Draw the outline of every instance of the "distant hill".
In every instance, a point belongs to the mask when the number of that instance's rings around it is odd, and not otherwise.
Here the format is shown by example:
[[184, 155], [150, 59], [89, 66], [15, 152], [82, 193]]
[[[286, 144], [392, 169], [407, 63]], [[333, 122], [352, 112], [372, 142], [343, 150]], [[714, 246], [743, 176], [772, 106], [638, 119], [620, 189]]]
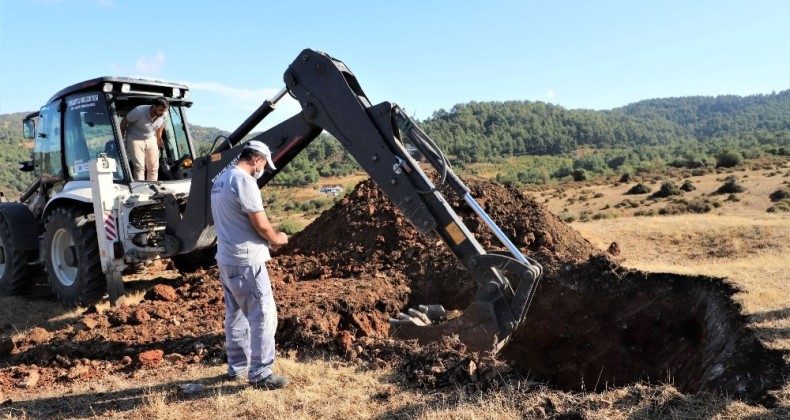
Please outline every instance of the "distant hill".
[[27, 113], [15, 113], [11, 114], [0, 114], [0, 192], [6, 193], [12, 198], [27, 187], [31, 183], [33, 178], [31, 174], [19, 171], [18, 168], [19, 161], [30, 160], [30, 153], [22, 137], [21, 122], [24, 117]]
[[728, 138], [735, 139], [750, 135], [758, 137], [765, 143], [787, 146], [790, 129], [790, 90], [768, 95], [666, 98], [646, 100], [608, 111], [570, 110], [551, 104], [530, 101], [474, 102], [459, 104], [448, 110], [441, 109], [422, 122], [422, 126], [446, 152], [465, 162], [477, 162], [515, 155], [555, 155], [569, 153], [580, 148], [601, 148], [647, 146], [664, 146], [688, 142], [703, 142]]
[[[488, 162], [512, 156], [527, 155], [571, 156], [572, 152], [581, 149], [606, 150], [619, 149], [639, 151], [648, 148], [661, 148], [661, 153], [641, 151], [634, 156], [609, 158], [623, 163], [630, 159], [653, 159], [657, 156], [668, 163], [674, 154], [684, 159], [702, 162], [711, 155], [726, 149], [759, 153], [763, 150], [783, 154], [790, 148], [790, 89], [776, 93], [745, 96], [685, 97], [644, 100], [611, 110], [599, 111], [580, 109], [568, 109], [547, 103], [530, 101], [472, 102], [456, 105], [449, 110], [440, 109], [419, 124], [455, 163]], [[323, 135], [276, 178], [277, 183], [304, 185], [318, 181], [318, 177], [347, 173], [357, 168], [338, 143]], [[18, 161], [28, 159], [29, 154], [21, 135], [21, 120], [27, 113], [0, 114], [0, 191], [20, 191], [30, 183], [31, 176], [16, 170]], [[207, 151], [216, 137], [229, 133], [215, 128], [192, 125], [191, 130], [200, 153]], [[568, 176], [570, 168], [550, 175], [556, 177]], [[582, 162], [578, 167], [589, 169], [590, 162]], [[610, 169], [617, 169], [620, 165], [606, 162]]]

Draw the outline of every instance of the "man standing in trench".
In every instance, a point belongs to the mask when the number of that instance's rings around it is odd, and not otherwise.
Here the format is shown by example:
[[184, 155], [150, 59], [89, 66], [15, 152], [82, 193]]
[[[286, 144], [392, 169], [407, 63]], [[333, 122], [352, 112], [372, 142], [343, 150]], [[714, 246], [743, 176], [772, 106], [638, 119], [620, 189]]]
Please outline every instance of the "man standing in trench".
[[220, 271], [220, 279], [224, 289], [226, 347], [228, 366], [228, 375], [233, 378], [239, 378], [246, 373], [251, 386], [269, 389], [284, 388], [288, 383], [288, 378], [272, 373], [275, 356], [275, 334], [277, 323], [277, 313], [270, 281], [265, 263], [271, 258], [269, 250], [287, 244], [287, 235], [274, 229], [265, 213], [257, 180], [263, 175], [265, 168], [275, 169], [269, 148], [262, 142], [253, 140], [248, 143], [241, 153], [237, 164], [229, 168], [214, 181], [211, 192], [211, 206], [218, 241], [216, 258]]
[[156, 181], [158, 177], [159, 161], [159, 151], [165, 148], [162, 139], [164, 123], [164, 117], [168, 109], [169, 104], [166, 98], [156, 97], [151, 105], [141, 105], [134, 108], [125, 115], [120, 124], [121, 132], [126, 142], [126, 150], [132, 165], [133, 179], [138, 180]]

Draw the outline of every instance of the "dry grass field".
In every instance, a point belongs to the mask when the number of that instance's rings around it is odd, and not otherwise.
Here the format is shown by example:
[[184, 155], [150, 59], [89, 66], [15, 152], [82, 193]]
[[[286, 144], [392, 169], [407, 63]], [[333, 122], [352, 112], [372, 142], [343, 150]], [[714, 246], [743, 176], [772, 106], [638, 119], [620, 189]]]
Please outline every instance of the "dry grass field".
[[[372, 369], [331, 356], [302, 358], [281, 354], [275, 370], [292, 378], [292, 385], [285, 390], [265, 391], [251, 389], [242, 383], [223, 381], [224, 367], [221, 363], [139, 370], [129, 374], [115, 373], [87, 381], [72, 381], [42, 389], [19, 389], [0, 396], [0, 418], [61, 418], [204, 419], [263, 418], [297, 419], [314, 418], [367, 419], [371, 418], [480, 419], [560, 418], [567, 419], [764, 418], [790, 418], [790, 381], [775, 393], [776, 403], [769, 407], [743, 402], [712, 394], [683, 394], [671, 385], [634, 384], [608, 389], [601, 393], [563, 392], [526, 379], [486, 392], [464, 388], [432, 390], [418, 389], [390, 368]], [[709, 213], [660, 216], [634, 216], [635, 211], [666, 206], [667, 200], [645, 201], [635, 207], [615, 206], [627, 198], [639, 202], [646, 197], [623, 195], [636, 182], [620, 183], [610, 180], [600, 183], [570, 184], [529, 192], [556, 214], [576, 215], [571, 226], [602, 251], [617, 241], [621, 252], [617, 257], [624, 266], [645, 271], [724, 277], [742, 290], [736, 297], [757, 336], [770, 347], [790, 352], [790, 213], [768, 213], [770, 193], [789, 184], [790, 163], [784, 161], [777, 166], [675, 178], [676, 185], [689, 178], [697, 190], [685, 193], [691, 196], [722, 201]], [[23, 336], [37, 325], [50, 330], [79, 321], [81, 311], [63, 311], [43, 289], [29, 298], [0, 298], [0, 324], [14, 326], [16, 336]], [[728, 200], [728, 195], [712, 195], [727, 175], [734, 175], [747, 190]], [[643, 180], [657, 192], [666, 174]], [[608, 212], [612, 215], [579, 222], [581, 214]], [[204, 389], [193, 394], [183, 392], [187, 384], [198, 384]], [[333, 180], [332, 185], [353, 186], [353, 180]], [[131, 300], [140, 299], [145, 287], [142, 281]], [[314, 192], [291, 196], [311, 199]]]

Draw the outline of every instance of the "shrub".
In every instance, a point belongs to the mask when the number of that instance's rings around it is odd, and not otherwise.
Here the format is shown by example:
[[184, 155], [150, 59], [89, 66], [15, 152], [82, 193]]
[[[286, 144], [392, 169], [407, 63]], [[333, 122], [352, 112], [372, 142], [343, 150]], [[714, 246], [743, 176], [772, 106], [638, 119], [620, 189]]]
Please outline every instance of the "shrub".
[[717, 155], [717, 167], [724, 168], [730, 168], [739, 165], [743, 162], [743, 156], [739, 152], [732, 150], [727, 150]]
[[670, 180], [667, 180], [662, 183], [660, 190], [648, 197], [651, 199], [667, 197], [677, 195], [682, 195], [682, 191], [676, 187], [674, 183]]
[[683, 184], [681, 185], [680, 190], [688, 192], [693, 191], [697, 188], [692, 184], [690, 180], [685, 180]]
[[651, 192], [651, 189], [647, 186], [641, 183], [638, 183], [633, 187], [626, 192], [626, 194], [645, 194]]
[[294, 235], [304, 229], [304, 225], [296, 221], [290, 220], [286, 220], [279, 224], [278, 230], [283, 232], [290, 236]]
[[597, 213], [592, 216], [592, 220], [596, 220], [611, 219], [616, 217], [617, 216], [613, 213], [607, 212], [601, 212]]
[[734, 176], [728, 176], [725, 180], [722, 186], [717, 189], [717, 193], [721, 194], [740, 193], [745, 191], [744, 187], [738, 183]]
[[790, 198], [790, 189], [780, 189], [770, 194], [769, 197], [772, 202], [777, 202], [786, 199]]
[[574, 222], [577, 218], [572, 214], [567, 212], [563, 212], [565, 213], [562, 213], [558, 216], [562, 221], [566, 223], [570, 223]]
[[615, 208], [636, 208], [640, 206], [639, 202], [628, 199], [627, 199], [620, 202], [615, 205]]
[[786, 198], [777, 202], [766, 210], [769, 212], [772, 213], [779, 213], [790, 212], [790, 198]]
[[679, 200], [674, 202], [659, 210], [659, 214], [664, 215], [673, 215], [689, 213], [708, 213], [715, 207], [708, 202], [700, 200], [693, 200], [689, 201], [685, 200]]
[[686, 207], [689, 212], [696, 213], [706, 213], [712, 211], [714, 207], [711, 203], [705, 201], [699, 200], [692, 200], [687, 203]]
[[635, 212], [634, 215], [637, 216], [655, 216], [657, 213], [655, 209], [651, 209], [647, 210], [640, 210]]
[[586, 170], [581, 168], [579, 168], [573, 170], [572, 175], [573, 180], [577, 182], [584, 181], [588, 179], [588, 175]]
[[580, 215], [578, 220], [580, 221], [578, 222], [588, 222], [590, 221], [592, 216], [591, 212], [587, 211], [583, 211]]

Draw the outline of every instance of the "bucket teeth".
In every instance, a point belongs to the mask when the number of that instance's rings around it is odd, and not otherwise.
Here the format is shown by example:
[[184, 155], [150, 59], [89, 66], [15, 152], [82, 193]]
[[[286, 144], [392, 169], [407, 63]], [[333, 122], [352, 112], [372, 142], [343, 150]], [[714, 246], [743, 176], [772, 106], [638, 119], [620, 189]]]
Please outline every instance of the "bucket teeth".
[[[390, 318], [389, 321], [393, 326], [399, 326], [403, 325], [408, 324], [421, 327], [425, 326], [430, 325], [430, 321], [426, 322], [420, 317], [416, 316], [412, 316], [402, 312], [399, 312], [397, 318]], [[412, 312], [411, 308], [409, 311]]]
[[446, 310], [440, 305], [419, 305], [417, 309], [413, 308], [408, 308], [407, 313], [399, 312], [399, 313], [397, 318], [390, 318], [389, 322], [394, 326], [406, 324], [410, 324], [418, 326], [426, 326], [431, 325], [436, 322], [444, 320], [447, 314]]
[[422, 321], [425, 325], [431, 324], [431, 320], [429, 318], [425, 313], [421, 312], [420, 311], [413, 308], [409, 308], [408, 310], [408, 314], [414, 318], [416, 318]]
[[433, 304], [431, 305], [419, 305], [418, 309], [427, 316], [430, 320], [435, 321], [445, 320], [447, 316], [447, 312], [442, 305]]

